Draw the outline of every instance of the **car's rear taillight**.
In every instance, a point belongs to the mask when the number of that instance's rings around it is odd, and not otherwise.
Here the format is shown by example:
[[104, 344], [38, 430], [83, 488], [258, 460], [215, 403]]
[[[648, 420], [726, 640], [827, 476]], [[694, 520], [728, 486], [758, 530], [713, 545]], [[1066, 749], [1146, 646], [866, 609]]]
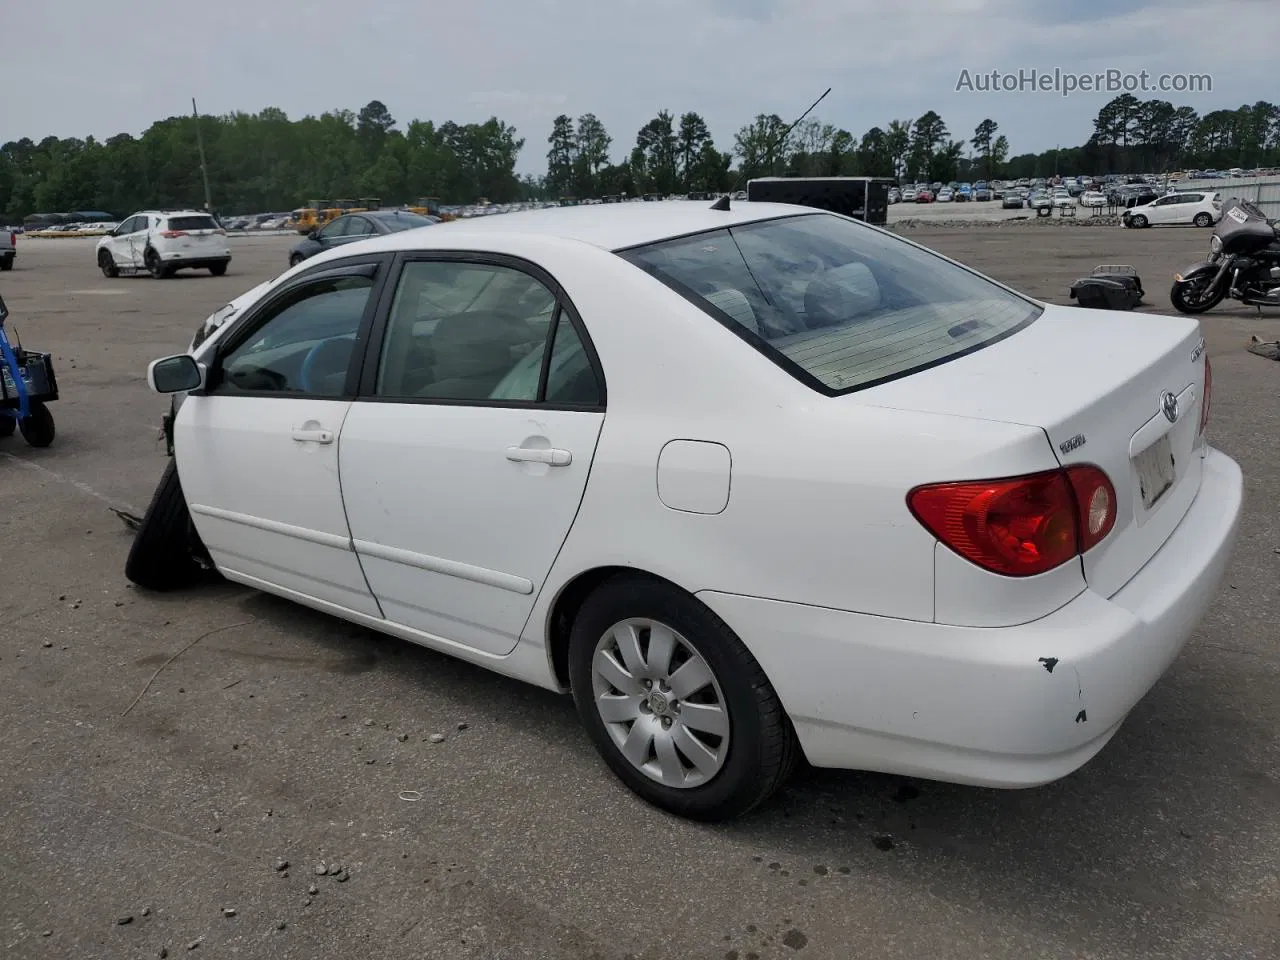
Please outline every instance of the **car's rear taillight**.
[[932, 484], [915, 488], [907, 496], [908, 507], [920, 523], [949, 548], [980, 567], [1005, 576], [1033, 576], [1055, 568], [1097, 545], [1113, 530], [1116, 517], [1116, 497], [1113, 485], [1103, 470], [1088, 464], [1012, 478]]
[[1201, 412], [1198, 435], [1203, 435], [1207, 427], [1210, 415], [1212, 394], [1212, 370], [1207, 351], [1204, 358], [1204, 380]]
[[161, 236], [167, 239], [173, 239], [182, 237], [187, 235], [186, 231], [174, 230], [161, 231]]

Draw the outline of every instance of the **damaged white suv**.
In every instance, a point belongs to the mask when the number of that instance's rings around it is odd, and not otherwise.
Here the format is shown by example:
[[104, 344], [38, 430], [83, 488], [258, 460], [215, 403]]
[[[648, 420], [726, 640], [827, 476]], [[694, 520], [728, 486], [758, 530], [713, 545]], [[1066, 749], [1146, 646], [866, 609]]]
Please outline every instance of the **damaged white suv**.
[[225, 231], [211, 214], [194, 210], [171, 210], [167, 211], [141, 211], [128, 218], [100, 240], [96, 248], [96, 263], [108, 279], [146, 271], [158, 279], [167, 279], [180, 269], [208, 269], [213, 276], [224, 276], [232, 258]]

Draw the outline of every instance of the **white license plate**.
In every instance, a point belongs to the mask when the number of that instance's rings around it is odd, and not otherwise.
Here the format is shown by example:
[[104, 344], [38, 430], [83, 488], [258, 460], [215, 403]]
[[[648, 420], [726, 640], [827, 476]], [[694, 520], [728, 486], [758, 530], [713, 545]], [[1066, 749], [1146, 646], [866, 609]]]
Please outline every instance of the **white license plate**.
[[1176, 479], [1176, 471], [1170, 436], [1167, 434], [1133, 458], [1133, 463], [1138, 475], [1139, 486], [1144, 509], [1150, 510], [1154, 505], [1173, 484]]

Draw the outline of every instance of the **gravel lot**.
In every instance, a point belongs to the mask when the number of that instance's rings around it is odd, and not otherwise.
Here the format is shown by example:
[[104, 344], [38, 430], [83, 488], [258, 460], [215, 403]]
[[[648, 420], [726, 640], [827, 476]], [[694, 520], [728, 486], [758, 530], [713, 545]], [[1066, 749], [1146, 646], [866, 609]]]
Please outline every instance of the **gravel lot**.
[[[148, 393], [142, 376], [149, 359], [183, 349], [201, 317], [284, 266], [291, 237], [236, 239], [230, 275], [106, 280], [93, 268], [92, 241], [20, 241], [17, 267], [0, 281], [22, 339], [55, 355], [64, 398], [53, 407], [60, 435], [45, 451], [2, 441], [0, 705], [0, 956], [25, 958], [196, 956], [298, 958], [882, 958], [1270, 958], [1280, 955], [1280, 590], [1279, 365], [1244, 352], [1249, 336], [1280, 338], [1280, 322], [1240, 307], [1215, 310], [1204, 320], [1216, 377], [1212, 434], [1247, 474], [1247, 513], [1228, 583], [1189, 647], [1099, 757], [1076, 775], [1041, 790], [997, 792], [871, 775], [808, 771], [772, 806], [728, 827], [693, 826], [644, 807], [609, 776], [580, 732], [569, 701], [230, 584], [162, 598], [132, 590], [121, 573], [131, 536], [107, 506], [142, 512], [165, 463], [157, 430], [166, 402]], [[1065, 303], [1068, 283], [1101, 262], [1137, 265], [1155, 311], [1168, 311], [1169, 274], [1203, 255], [1208, 231], [1003, 226], [912, 230], [908, 235], [1038, 296]]]

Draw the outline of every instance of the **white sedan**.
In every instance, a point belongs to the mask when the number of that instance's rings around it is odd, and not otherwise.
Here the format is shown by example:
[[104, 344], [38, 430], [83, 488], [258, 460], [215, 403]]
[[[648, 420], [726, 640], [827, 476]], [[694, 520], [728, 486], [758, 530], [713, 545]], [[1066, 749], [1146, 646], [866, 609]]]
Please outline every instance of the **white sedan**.
[[1035, 301], [885, 230], [807, 207], [718, 201], [598, 206], [527, 212], [390, 235], [321, 254], [286, 272], [224, 314], [193, 351], [151, 363], [152, 389], [183, 396], [172, 428], [175, 452], [131, 551], [126, 573], [143, 588], [183, 584], [202, 556], [227, 578], [572, 696], [588, 732], [615, 775], [648, 801], [691, 818], [726, 819], [758, 805], [783, 783], [800, 755], [816, 766], [865, 769], [997, 787], [1029, 787], [1063, 777], [1093, 758], [1177, 655], [1215, 594], [1235, 537], [1243, 486], [1238, 465], [1206, 442], [1210, 369], [1196, 319], [1063, 308]]

